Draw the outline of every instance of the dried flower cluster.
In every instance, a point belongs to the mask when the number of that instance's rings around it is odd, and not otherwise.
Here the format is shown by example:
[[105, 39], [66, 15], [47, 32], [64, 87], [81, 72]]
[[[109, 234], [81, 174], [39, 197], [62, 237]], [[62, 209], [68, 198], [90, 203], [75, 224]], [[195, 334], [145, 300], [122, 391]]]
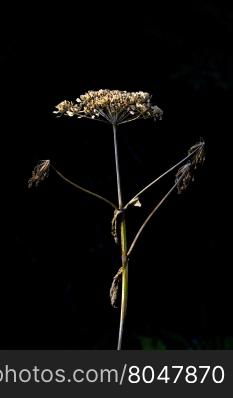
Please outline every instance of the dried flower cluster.
[[200, 142], [199, 142], [191, 147], [188, 152], [188, 154], [190, 154], [194, 152], [194, 155], [191, 161], [193, 168], [196, 169], [200, 164], [200, 166], [204, 163], [205, 159], [205, 143], [203, 139], [201, 137]]
[[28, 186], [30, 189], [33, 185], [34, 184], [36, 186], [47, 177], [48, 177], [50, 166], [50, 160], [41, 160], [35, 167], [32, 172], [32, 176], [29, 180], [28, 182]]
[[107, 122], [117, 125], [141, 118], [148, 118], [161, 119], [163, 113], [160, 108], [151, 104], [151, 98], [150, 94], [142, 91], [136, 92], [131, 92], [115, 90], [102, 89], [97, 91], [89, 91], [75, 100], [77, 102], [73, 102], [65, 100], [56, 106], [57, 110], [53, 112], [59, 115], [76, 116], [79, 118], [89, 118]]
[[190, 182], [194, 181], [194, 173], [198, 166], [201, 166], [205, 160], [205, 143], [203, 139], [201, 139], [198, 143], [191, 147], [188, 151], [188, 155], [191, 155], [193, 152], [193, 157], [185, 164], [180, 168], [176, 174], [176, 180], [178, 192], [179, 194], [184, 192], [187, 188], [190, 183]]

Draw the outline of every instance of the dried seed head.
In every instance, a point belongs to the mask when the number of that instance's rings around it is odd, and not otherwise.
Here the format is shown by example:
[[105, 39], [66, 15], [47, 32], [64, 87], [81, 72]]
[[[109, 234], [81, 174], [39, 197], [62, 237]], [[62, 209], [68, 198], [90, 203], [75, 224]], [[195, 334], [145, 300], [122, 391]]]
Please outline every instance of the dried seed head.
[[50, 160], [42, 160], [36, 165], [32, 172], [32, 176], [28, 181], [28, 186], [30, 189], [33, 185], [34, 184], [36, 186], [47, 177], [48, 177], [50, 166]]
[[190, 183], [190, 182], [194, 181], [194, 174], [196, 169], [204, 163], [205, 159], [205, 143], [203, 139], [201, 139], [200, 142], [191, 147], [188, 151], [188, 155], [191, 155], [193, 152], [193, 155], [188, 162], [181, 167], [177, 172], [175, 182], [177, 183], [177, 187], [178, 191], [179, 194], [185, 191]]
[[74, 103], [70, 101], [65, 100], [63, 101], [56, 106], [57, 110], [57, 111], [52, 112], [59, 115], [60, 115], [60, 116], [67, 113], [67, 112], [71, 112], [72, 108], [76, 105]]
[[175, 183], [177, 183], [177, 185], [178, 193], [180, 194], [186, 190], [193, 177], [192, 178], [191, 167], [191, 162], [188, 162], [180, 168], [179, 169], [176, 175]]
[[76, 103], [65, 100], [56, 106], [57, 110], [53, 112], [59, 115], [76, 116], [79, 118], [89, 118], [107, 122], [117, 125], [141, 118], [148, 118], [161, 119], [163, 113], [160, 108], [151, 104], [151, 97], [149, 93], [140, 91], [138, 92], [131, 92], [115, 90], [102, 89], [97, 91], [89, 91], [83, 95], [76, 99]]
[[193, 152], [195, 152], [192, 159], [192, 166], [196, 169], [198, 166], [203, 164], [205, 160], [205, 143], [203, 139], [201, 138], [199, 143], [196, 144], [189, 149], [188, 154], [190, 154]]

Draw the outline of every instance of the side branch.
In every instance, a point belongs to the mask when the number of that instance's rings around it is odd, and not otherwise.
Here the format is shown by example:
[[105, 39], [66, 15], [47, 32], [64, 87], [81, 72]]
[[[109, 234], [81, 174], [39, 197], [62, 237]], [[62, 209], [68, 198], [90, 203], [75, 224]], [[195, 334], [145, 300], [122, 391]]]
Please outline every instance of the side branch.
[[204, 142], [200, 142], [200, 143], [196, 145], [194, 150], [191, 152], [185, 157], [180, 161], [166, 171], [146, 186], [133, 197], [124, 207], [125, 210], [134, 200], [135, 200], [143, 193], [161, 179], [176, 168], [184, 162], [188, 160], [190, 158], [198, 151], [204, 146]]
[[63, 179], [64, 181], [78, 189], [84, 192], [101, 200], [108, 204], [115, 209], [117, 209], [117, 206], [113, 203], [104, 197], [89, 190], [77, 184], [70, 180], [66, 177], [60, 172], [51, 164], [52, 169], [57, 173], [59, 177]]

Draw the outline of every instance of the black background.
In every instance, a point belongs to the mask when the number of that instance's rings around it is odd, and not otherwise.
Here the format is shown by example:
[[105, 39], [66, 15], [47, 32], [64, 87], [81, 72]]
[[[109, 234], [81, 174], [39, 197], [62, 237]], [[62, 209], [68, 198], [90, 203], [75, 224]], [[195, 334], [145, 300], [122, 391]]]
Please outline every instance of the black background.
[[[1, 319], [0, 340], [2, 348], [73, 348], [82, 349], [116, 348], [119, 312], [110, 307], [109, 292], [112, 278], [120, 264], [119, 254], [110, 233], [112, 210], [106, 205], [68, 186], [53, 173], [37, 189], [27, 190], [27, 181], [36, 162], [41, 159], [51, 159], [59, 170], [73, 180], [115, 201], [117, 197], [114, 164], [113, 139], [110, 126], [87, 120], [57, 119], [52, 112], [55, 105], [64, 99], [72, 100], [88, 90], [104, 88], [134, 91], [142, 90], [152, 93], [154, 103], [164, 110], [164, 118], [162, 122], [141, 121], [123, 126], [118, 131], [123, 194], [126, 201], [143, 186], [185, 155], [189, 147], [204, 137], [207, 147], [207, 158], [195, 181], [185, 194], [172, 196], [147, 227], [130, 260], [127, 329], [124, 341], [124, 348], [146, 348], [146, 344], [168, 348], [223, 348], [227, 337], [233, 336], [230, 225], [231, 147], [232, 53], [231, 45], [232, 23], [232, 9], [223, 3], [206, 1], [199, 2], [150, 4], [134, 6], [126, 13], [124, 6], [107, 7], [89, 4], [85, 11], [66, 4], [52, 11], [35, 9], [22, 11], [23, 17], [11, 12], [6, 15], [7, 25], [2, 34], [1, 56], [2, 102], [2, 180], [7, 175], [7, 182], [1, 184], [8, 205], [2, 207], [2, 216], [6, 216], [7, 222], [2, 228], [8, 244], [3, 246], [1, 272]], [[142, 208], [130, 209], [128, 216], [128, 236], [129, 242], [148, 212], [175, 180], [172, 175], [142, 196]]]

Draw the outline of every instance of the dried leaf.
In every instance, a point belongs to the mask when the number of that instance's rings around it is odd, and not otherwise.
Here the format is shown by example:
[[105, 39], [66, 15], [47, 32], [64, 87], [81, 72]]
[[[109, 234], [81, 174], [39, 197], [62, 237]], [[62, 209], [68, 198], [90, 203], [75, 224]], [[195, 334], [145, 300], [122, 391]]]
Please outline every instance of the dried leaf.
[[129, 202], [125, 208], [129, 208], [127, 207], [131, 205], [136, 207], [140, 207], [142, 206], [140, 201], [138, 197], [137, 197], [135, 198], [134, 198]]
[[114, 215], [112, 219], [111, 226], [111, 233], [114, 238], [115, 243], [118, 244], [118, 239], [117, 228], [117, 224], [119, 223], [117, 223], [119, 215], [122, 213], [122, 210], [116, 209], [114, 211]]
[[141, 207], [142, 206], [140, 201], [139, 200], [138, 196], [137, 198], [136, 198], [132, 201], [129, 203], [136, 207]]
[[110, 289], [110, 293], [111, 305], [115, 308], [117, 308], [116, 304], [118, 293], [119, 286], [121, 278], [122, 270], [122, 266], [118, 271], [116, 275], [114, 276], [112, 284]]

